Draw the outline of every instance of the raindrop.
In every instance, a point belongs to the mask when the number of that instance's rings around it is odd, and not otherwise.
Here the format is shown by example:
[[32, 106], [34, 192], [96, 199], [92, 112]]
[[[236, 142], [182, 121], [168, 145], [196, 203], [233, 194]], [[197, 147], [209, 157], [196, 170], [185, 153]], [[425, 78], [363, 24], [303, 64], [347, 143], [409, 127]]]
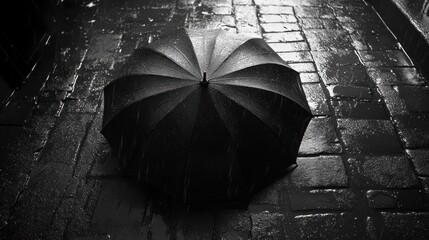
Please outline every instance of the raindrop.
[[393, 89], [397, 92], [399, 92], [399, 90], [398, 86], [393, 86]]
[[[93, 2], [90, 2], [90, 3], [85, 6], [89, 8], [96, 6]], [[109, 236], [109, 238], [110, 238], [110, 237]]]

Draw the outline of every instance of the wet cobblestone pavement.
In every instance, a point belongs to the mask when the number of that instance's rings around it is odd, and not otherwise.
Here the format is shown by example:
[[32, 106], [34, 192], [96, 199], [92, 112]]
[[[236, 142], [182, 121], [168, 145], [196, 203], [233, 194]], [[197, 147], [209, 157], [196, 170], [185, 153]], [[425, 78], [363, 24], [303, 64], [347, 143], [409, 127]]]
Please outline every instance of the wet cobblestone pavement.
[[[0, 239], [74, 239], [79, 240], [114, 239], [427, 239], [429, 235], [429, 82], [423, 77], [371, 6], [360, 0], [132, 0], [123, 1], [88, 1], [65, 8], [60, 28], [53, 33], [51, 40], [56, 47], [55, 64], [44, 84], [34, 96], [18, 94], [0, 117], [1, 177]], [[180, 27], [199, 29], [220, 29], [262, 37], [293, 68], [301, 73], [301, 80], [314, 117], [307, 130], [299, 151], [298, 168], [256, 195], [247, 206], [183, 206], [170, 202], [148, 187], [137, 186], [134, 180], [121, 177], [108, 144], [100, 133], [103, 105], [102, 91], [134, 49], [156, 39], [160, 33]], [[30, 115], [15, 113], [21, 109], [33, 109]]]

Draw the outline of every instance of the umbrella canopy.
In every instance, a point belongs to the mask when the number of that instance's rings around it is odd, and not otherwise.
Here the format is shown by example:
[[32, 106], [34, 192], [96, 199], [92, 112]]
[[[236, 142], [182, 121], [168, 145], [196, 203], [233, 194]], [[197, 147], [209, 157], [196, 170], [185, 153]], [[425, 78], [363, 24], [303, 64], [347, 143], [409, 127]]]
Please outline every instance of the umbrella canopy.
[[143, 48], [136, 49], [127, 61], [121, 75], [104, 89], [104, 114], [102, 134], [106, 137], [122, 166], [125, 173], [155, 186], [177, 198], [189, 202], [201, 200], [233, 200], [244, 199], [286, 171], [296, 160], [298, 149], [306, 128], [312, 116], [301, 86], [298, 73], [290, 68], [263, 40], [219, 30], [188, 30], [182, 29]]

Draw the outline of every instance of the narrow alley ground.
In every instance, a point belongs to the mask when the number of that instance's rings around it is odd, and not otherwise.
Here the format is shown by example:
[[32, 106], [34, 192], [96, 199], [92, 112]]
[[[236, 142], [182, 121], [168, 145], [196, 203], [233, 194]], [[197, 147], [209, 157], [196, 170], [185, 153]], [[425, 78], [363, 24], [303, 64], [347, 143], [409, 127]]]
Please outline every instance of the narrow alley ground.
[[[6, 113], [0, 117], [1, 180], [0, 231], [1, 239], [220, 239], [427, 239], [429, 235], [429, 81], [423, 77], [372, 7], [362, 0], [131, 0], [125, 1], [99, 0], [65, 6], [59, 29], [55, 29], [50, 41], [55, 47], [55, 63], [41, 89], [36, 89], [35, 98], [26, 98], [24, 94], [18, 94], [11, 103], [15, 110], [34, 106], [31, 116]], [[100, 133], [103, 110], [103, 88], [113, 77], [134, 49], [158, 38], [159, 34], [182, 27], [201, 29], [224, 29], [263, 38], [294, 69], [299, 72], [307, 98], [314, 116], [307, 130], [299, 152], [298, 168], [255, 196], [248, 206], [235, 207], [215, 206], [185, 207], [168, 201], [154, 190], [136, 185], [136, 181], [120, 176], [108, 144]]]

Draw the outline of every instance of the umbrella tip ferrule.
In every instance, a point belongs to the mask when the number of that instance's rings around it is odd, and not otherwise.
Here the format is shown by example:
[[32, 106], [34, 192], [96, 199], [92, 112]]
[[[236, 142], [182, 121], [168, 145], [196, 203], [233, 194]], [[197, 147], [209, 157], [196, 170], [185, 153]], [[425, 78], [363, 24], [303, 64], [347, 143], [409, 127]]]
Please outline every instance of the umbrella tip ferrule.
[[203, 77], [200, 83], [201, 85], [206, 86], [208, 85], [208, 82], [206, 76], [206, 72], [203, 72]]

